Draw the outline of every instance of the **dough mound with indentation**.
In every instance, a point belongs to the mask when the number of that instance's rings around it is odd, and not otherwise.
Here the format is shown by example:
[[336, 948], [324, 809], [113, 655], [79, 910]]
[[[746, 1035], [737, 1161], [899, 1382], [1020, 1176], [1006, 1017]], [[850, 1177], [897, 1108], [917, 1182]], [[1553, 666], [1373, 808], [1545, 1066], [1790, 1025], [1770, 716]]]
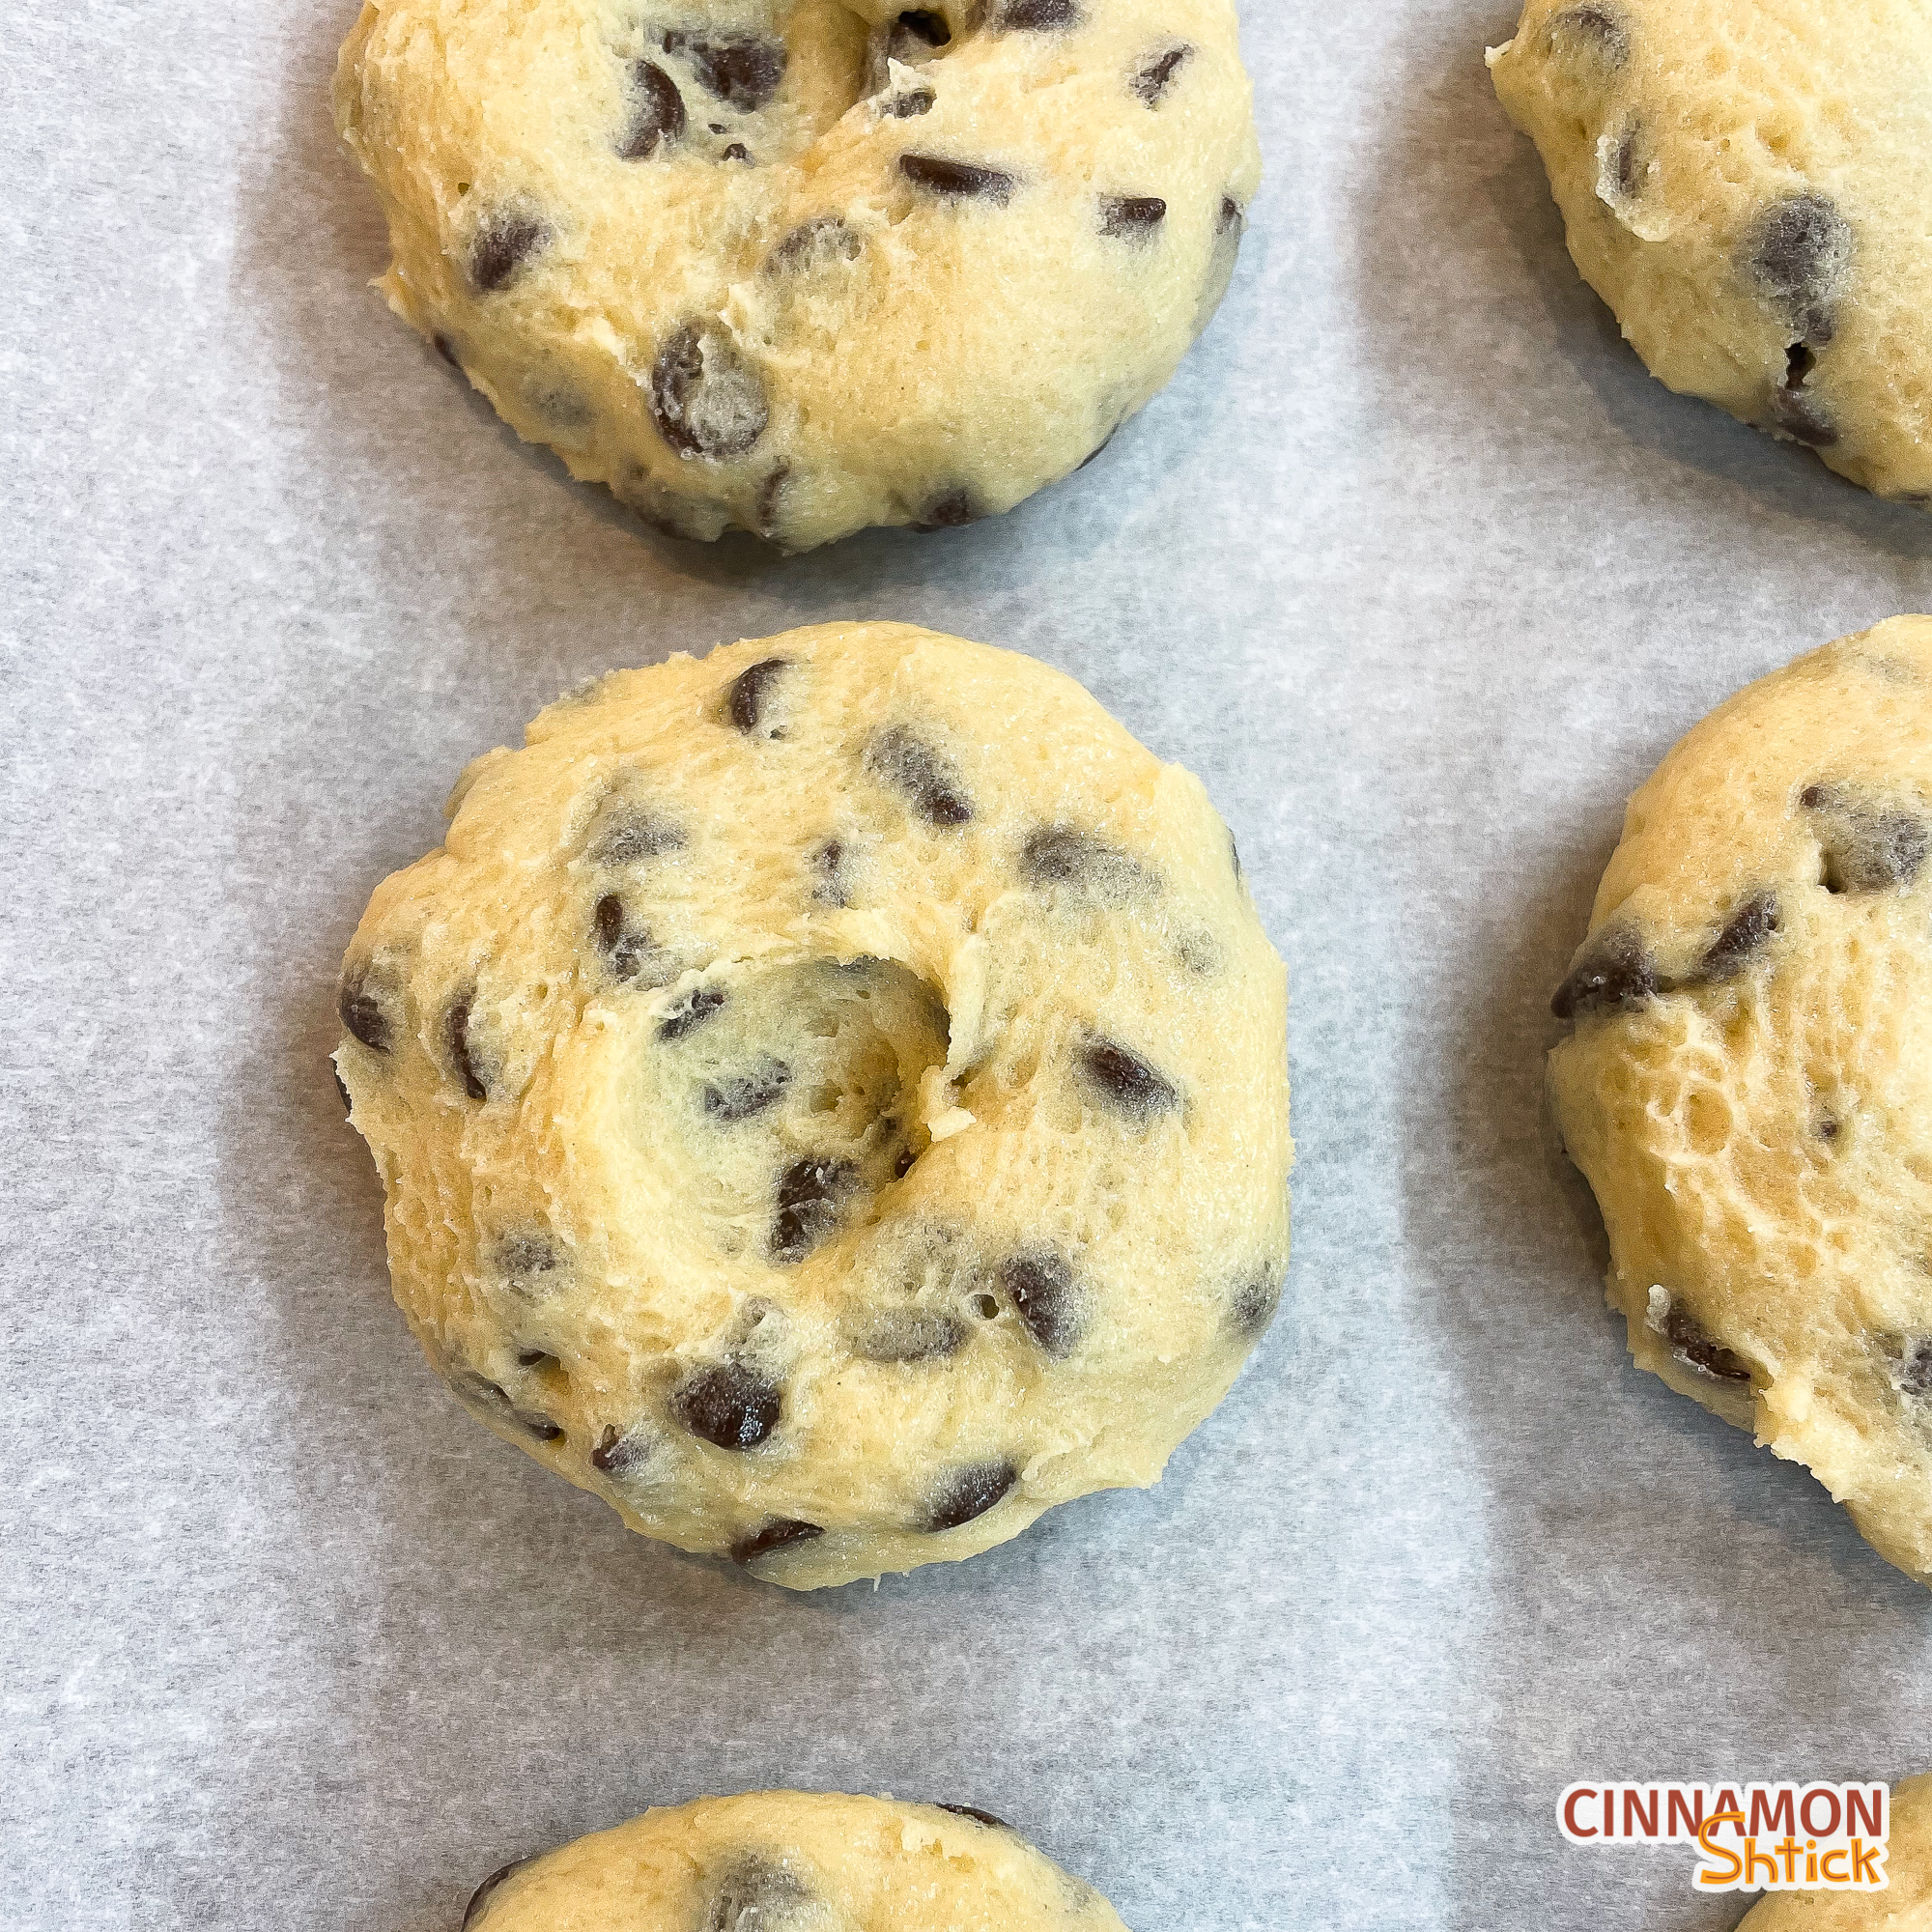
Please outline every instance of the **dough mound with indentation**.
[[461, 368], [511, 425], [671, 534], [706, 540], [738, 526], [797, 552], [872, 525], [954, 526], [1005, 510], [1085, 462], [1163, 385], [1226, 292], [1260, 164], [1231, 0], [961, 0], [907, 11], [879, 0], [368, 0], [338, 66], [336, 120], [388, 214], [393, 263], [381, 283], [393, 308]]
[[1892, 1785], [1889, 1838], [1884, 1867], [1888, 1882], [1886, 1889], [1850, 1891], [1822, 1889], [1769, 1894], [1741, 1919], [1737, 1932], [1925, 1932], [1932, 1927], [1932, 1775], [1922, 1775]]
[[663, 1808], [496, 1872], [476, 1890], [462, 1922], [463, 1932], [1124, 1932], [1108, 1902], [990, 1814], [964, 1807], [827, 1794], [766, 1792]]
[[1550, 1056], [1552, 1093], [1565, 1143], [1601, 1204], [1612, 1250], [1609, 1300], [1626, 1315], [1634, 1360], [1820, 1477], [1884, 1556], [1918, 1579], [1932, 1582], [1932, 617], [1909, 615], [1832, 644], [1746, 689], [1691, 730], [1630, 802], [1623, 838], [1598, 892], [1589, 933], [1552, 1005], [1575, 1031]]
[[1273, 1311], [1287, 1251], [1286, 976], [1260, 924], [1229, 836], [1194, 777], [1151, 755], [1069, 679], [1023, 656], [895, 624], [828, 625], [611, 675], [537, 718], [522, 751], [488, 753], [461, 780], [445, 845], [379, 887], [345, 961], [337, 1065], [384, 1179], [393, 1289], [430, 1359], [482, 1420], [652, 1535], [807, 1588], [972, 1554], [1015, 1535], [1049, 1506], [1101, 1488], [1152, 1483], [1175, 1446], [1218, 1403]]
[[1515, 39], [1490, 55], [1496, 90], [1511, 118], [1536, 140], [1566, 222], [1571, 254], [1652, 372], [1673, 389], [1705, 397], [1747, 421], [1807, 445], [1839, 473], [1884, 497], [1932, 503], [1932, 7], [1911, 0], [1527, 0]]

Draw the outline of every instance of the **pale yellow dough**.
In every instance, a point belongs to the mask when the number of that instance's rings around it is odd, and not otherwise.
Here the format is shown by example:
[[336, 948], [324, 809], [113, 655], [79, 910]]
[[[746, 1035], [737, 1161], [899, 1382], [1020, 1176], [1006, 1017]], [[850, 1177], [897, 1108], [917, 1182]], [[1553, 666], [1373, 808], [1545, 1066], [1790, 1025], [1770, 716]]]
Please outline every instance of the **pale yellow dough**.
[[1932, 617], [1912, 615], [1832, 644], [1746, 689], [1694, 727], [1631, 800], [1622, 839], [1598, 892], [1589, 934], [1554, 1006], [1577, 1025], [1549, 1060], [1553, 1095], [1565, 1144], [1601, 1204], [1613, 1256], [1608, 1298], [1626, 1317], [1634, 1360], [1820, 1477], [1884, 1556], [1922, 1581], [1932, 1581]]
[[382, 284], [393, 308], [454, 360], [515, 428], [673, 534], [709, 539], [736, 526], [799, 551], [871, 525], [945, 526], [1005, 510], [1085, 461], [1163, 385], [1225, 292], [1260, 166], [1231, 0], [958, 0], [912, 14], [880, 0], [369, 0], [342, 53], [335, 94], [338, 125], [384, 204], [394, 259]]
[[338, 1065], [385, 1183], [393, 1289], [430, 1358], [491, 1428], [617, 1507], [632, 1527], [803, 1589], [968, 1555], [1014, 1536], [1050, 1505], [1106, 1487], [1146, 1484], [1225, 1392], [1273, 1310], [1288, 1246], [1285, 974], [1259, 923], [1228, 834], [1196, 779], [1148, 753], [1072, 681], [1025, 657], [895, 624], [832, 624], [611, 676], [538, 717], [522, 752], [492, 751], [464, 775], [445, 846], [380, 886], [347, 955]]
[[1892, 1787], [1889, 1840], [1885, 1867], [1889, 1882], [1882, 1891], [1813, 1890], [1770, 1894], [1746, 1915], [1737, 1932], [1932, 1932], [1932, 1774], [1898, 1782]]
[[1932, 502], [1932, 6], [1909, 0], [1527, 0], [1515, 39], [1490, 55], [1496, 90], [1511, 118], [1536, 140], [1566, 222], [1571, 254], [1652, 372], [1673, 389], [1705, 397], [1745, 420], [1810, 445], [1832, 468], [1881, 496]]
[[659, 1809], [493, 1875], [470, 1902], [462, 1932], [1125, 1932], [1107, 1901], [1000, 1822], [936, 1805], [842, 1795], [767, 1792]]

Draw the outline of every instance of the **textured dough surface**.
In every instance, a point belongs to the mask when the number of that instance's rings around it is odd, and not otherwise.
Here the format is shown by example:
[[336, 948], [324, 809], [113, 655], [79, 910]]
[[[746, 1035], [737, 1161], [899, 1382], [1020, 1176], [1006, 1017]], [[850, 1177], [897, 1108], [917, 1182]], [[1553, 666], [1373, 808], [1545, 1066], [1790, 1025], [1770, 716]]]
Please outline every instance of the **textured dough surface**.
[[1552, 1005], [1576, 1029], [1551, 1054], [1552, 1094], [1565, 1143], [1601, 1204], [1612, 1250], [1609, 1300], [1626, 1315], [1634, 1360], [1818, 1475], [1886, 1558], [1932, 1582], [1932, 617], [1912, 615], [1832, 644], [1744, 690], [1693, 729], [1634, 796], [1573, 971]]
[[487, 1879], [463, 1919], [464, 1932], [1123, 1932], [1121, 1920], [1102, 1897], [989, 1815], [937, 1805], [837, 1795], [767, 1792], [652, 1810], [623, 1826], [581, 1839]]
[[384, 1179], [394, 1293], [432, 1361], [483, 1421], [656, 1536], [807, 1588], [967, 1555], [1014, 1536], [1047, 1507], [1099, 1488], [1152, 1483], [1172, 1450], [1222, 1397], [1273, 1311], [1287, 1251], [1286, 974], [1260, 926], [1227, 832], [1194, 777], [1151, 755], [1072, 681], [1023, 656], [895, 624], [829, 625], [610, 676], [538, 717], [522, 752], [490, 752], [460, 781], [445, 845], [379, 887], [347, 955], [337, 1064]]
[[1740, 1920], [1739, 1932], [1932, 1932], [1932, 1774], [1898, 1782], [1892, 1787], [1890, 1830], [1885, 1869], [1889, 1883], [1881, 1892], [1821, 1890], [1769, 1894]]
[[1490, 55], [1496, 91], [1514, 122], [1535, 139], [1565, 219], [1571, 255], [1652, 372], [1673, 389], [1705, 397], [1747, 421], [1809, 445], [1838, 472], [1882, 496], [1932, 502], [1932, 5], [1912, 0], [1528, 0], [1515, 39]]
[[1224, 294], [1261, 167], [1231, 0], [968, 0], [910, 13], [877, 0], [369, 0], [342, 53], [335, 95], [339, 128], [376, 185], [389, 221], [393, 264], [381, 283], [396, 312], [439, 345], [515, 428], [673, 534], [707, 539], [740, 526], [798, 551], [874, 524], [943, 527], [1005, 510], [1084, 462], [1164, 384]]

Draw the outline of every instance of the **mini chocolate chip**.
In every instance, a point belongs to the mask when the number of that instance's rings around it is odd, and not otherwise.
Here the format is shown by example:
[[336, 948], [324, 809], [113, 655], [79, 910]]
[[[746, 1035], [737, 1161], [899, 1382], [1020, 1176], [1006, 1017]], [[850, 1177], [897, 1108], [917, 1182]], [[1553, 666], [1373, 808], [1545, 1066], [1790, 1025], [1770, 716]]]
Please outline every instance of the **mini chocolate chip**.
[[624, 903], [620, 895], [611, 893], [597, 900], [594, 916], [596, 934], [600, 946], [606, 953], [612, 978], [626, 981], [636, 977], [646, 958], [655, 949], [649, 928], [628, 929]]
[[721, 158], [725, 160], [752, 161], [752, 156], [748, 148], [742, 142], [732, 142], [724, 149]]
[[1800, 793], [1800, 804], [1829, 820], [1821, 835], [1822, 883], [1833, 895], [1905, 889], [1914, 884], [1932, 847], [1932, 823], [1908, 809], [1864, 804], [1835, 785], [1812, 784]]
[[1224, 235], [1244, 224], [1243, 211], [1238, 203], [1231, 196], [1223, 196], [1217, 219], [1217, 233]]
[[596, 904], [594, 915], [596, 930], [600, 942], [607, 951], [615, 947], [621, 938], [624, 925], [624, 906], [620, 895], [612, 894], [602, 896]]
[[1159, 890], [1158, 875], [1122, 851], [1077, 828], [1055, 824], [1031, 833], [1021, 850], [1019, 867], [1024, 881], [1042, 892], [1064, 885], [1076, 886], [1103, 897], [1117, 899]]
[[1679, 1304], [1673, 1303], [1666, 1317], [1664, 1330], [1667, 1339], [1679, 1353], [1696, 1366], [1719, 1379], [1749, 1382], [1750, 1369], [1742, 1358], [1719, 1344]]
[[500, 213], [485, 221], [473, 239], [469, 259], [469, 276], [474, 287], [481, 293], [494, 293], [507, 286], [528, 259], [550, 242], [550, 231], [543, 222], [526, 214]]
[[445, 1034], [452, 1064], [469, 1097], [477, 1100], [488, 1100], [488, 1087], [479, 1075], [469, 1038], [469, 1032], [473, 995], [466, 993], [453, 1003], [446, 1015]]
[[829, 265], [835, 261], [857, 261], [865, 246], [862, 238], [852, 226], [838, 214], [827, 213], [813, 216], [794, 227], [767, 257], [764, 266], [766, 272], [781, 273]]
[[940, 1311], [915, 1309], [888, 1312], [872, 1318], [860, 1332], [854, 1348], [862, 1358], [880, 1363], [902, 1363], [951, 1357], [965, 1344], [973, 1331], [957, 1317]]
[[842, 840], [833, 838], [824, 841], [811, 856], [810, 864], [819, 880], [813, 889], [813, 897], [819, 901], [842, 907], [848, 904], [840, 877], [845, 856]]
[[1167, 210], [1166, 200], [1158, 197], [1103, 195], [1099, 198], [1100, 233], [1106, 238], [1143, 240], [1151, 236], [1164, 219]]
[[648, 60], [639, 60], [632, 69], [632, 85], [638, 101], [632, 122], [617, 150], [622, 158], [639, 159], [649, 157], [661, 144], [677, 139], [687, 126], [685, 105], [675, 83], [664, 70]]
[[1007, 1831], [1014, 1830], [1006, 1821], [991, 1813], [972, 1806], [950, 1804], [940, 1804], [938, 1808], [987, 1827]]
[[770, 1236], [771, 1257], [779, 1263], [796, 1263], [828, 1236], [837, 1225], [838, 1205], [859, 1178], [856, 1166], [848, 1160], [805, 1158], [792, 1162], [780, 1176], [777, 1191], [777, 1210]]
[[790, 1068], [782, 1063], [768, 1059], [748, 1072], [705, 1086], [701, 1102], [707, 1116], [724, 1123], [733, 1123], [750, 1119], [769, 1109], [782, 1094], [790, 1081]]
[[668, 1009], [659, 1023], [657, 1037], [661, 1042], [671, 1042], [683, 1038], [709, 1019], [726, 1003], [727, 993], [723, 987], [699, 986], [684, 999]]
[[798, 1520], [779, 1519], [767, 1522], [756, 1531], [733, 1545], [730, 1551], [731, 1560], [740, 1565], [747, 1565], [771, 1552], [818, 1538], [825, 1532], [821, 1526]]
[[981, 514], [968, 489], [960, 487], [950, 490], [931, 499], [920, 513], [911, 526], [918, 532], [929, 533], [944, 529], [963, 526], [980, 520]]
[[763, 660], [751, 666], [734, 679], [729, 689], [728, 710], [732, 722], [740, 731], [750, 733], [758, 726], [764, 696], [781, 674], [791, 666], [791, 660], [776, 657]]
[[462, 366], [449, 336], [438, 332], [433, 338], [433, 346], [438, 355], [452, 367], [460, 371]]
[[965, 823], [973, 817], [973, 806], [957, 772], [950, 761], [904, 727], [894, 726], [876, 735], [867, 749], [865, 763], [877, 779], [907, 795], [919, 816], [934, 826], [952, 827]]
[[777, 91], [785, 70], [788, 55], [782, 43], [765, 39], [740, 38], [692, 41], [687, 51], [700, 82], [710, 94], [743, 110], [761, 108]]
[[943, 14], [934, 10], [906, 10], [897, 14], [896, 25], [933, 48], [948, 45], [952, 38], [951, 31]]
[[1042, 31], [1067, 28], [1077, 23], [1080, 13], [1074, 0], [1004, 0], [995, 22], [999, 29], [1009, 31]]
[[338, 993], [338, 1014], [346, 1030], [365, 1046], [379, 1053], [388, 1053], [393, 1032], [388, 1015], [365, 974], [358, 973], [345, 979]]
[[471, 1928], [480, 1922], [488, 1910], [492, 1894], [510, 1877], [533, 1861], [531, 1858], [523, 1858], [505, 1864], [486, 1878], [470, 1897], [461, 1922], [460, 1932], [471, 1932]]
[[1177, 71], [1194, 50], [1190, 45], [1183, 43], [1167, 49], [1143, 66], [1136, 73], [1131, 84], [1133, 94], [1151, 108], [1156, 105], [1169, 87]]
[[930, 87], [918, 87], [890, 97], [883, 104], [883, 112], [891, 118], [914, 118], [928, 113], [936, 101], [936, 94]]
[[1014, 175], [984, 165], [951, 160], [943, 157], [909, 153], [900, 155], [898, 164], [901, 174], [917, 186], [949, 198], [984, 197], [1002, 206], [1009, 199], [1017, 184]]
[[682, 455], [721, 461], [743, 456], [758, 441], [769, 422], [769, 411], [762, 383], [753, 368], [740, 355], [721, 327], [687, 323], [672, 333], [654, 360], [649, 395], [654, 421], [667, 443]]
[[1795, 440], [1812, 448], [1832, 447], [1838, 440], [1838, 431], [1826, 415], [1816, 399], [1801, 389], [1776, 388], [1771, 394], [1771, 414], [1774, 427]]
[[654, 1444], [650, 1435], [640, 1431], [625, 1431], [614, 1425], [608, 1425], [602, 1432], [596, 1447], [591, 1451], [589, 1461], [599, 1471], [617, 1477], [621, 1477], [648, 1461]]
[[1551, 40], [1560, 32], [1566, 32], [1602, 58], [1611, 68], [1621, 68], [1629, 58], [1630, 43], [1627, 30], [1609, 11], [1599, 5], [1581, 5], [1565, 10], [1550, 21]]
[[344, 1109], [345, 1117], [353, 1113], [353, 1099], [345, 1082], [338, 1070], [331, 1066], [331, 1073]]
[[1841, 1132], [1841, 1122], [1829, 1114], [1821, 1117], [1815, 1130], [1818, 1137], [1829, 1144], [1835, 1141]]
[[999, 1267], [999, 1283], [1011, 1299], [1020, 1318], [1037, 1345], [1051, 1356], [1065, 1356], [1077, 1339], [1081, 1324], [1080, 1300], [1069, 1265], [1052, 1250], [1037, 1250], [1009, 1258]]
[[1909, 1338], [1902, 1344], [1895, 1380], [1900, 1392], [1916, 1399], [1932, 1399], [1932, 1334]]
[[1283, 1288], [1283, 1280], [1279, 1266], [1269, 1266], [1245, 1281], [1236, 1289], [1230, 1304], [1230, 1322], [1236, 1333], [1243, 1338], [1256, 1339], [1269, 1326], [1278, 1309]]
[[951, 1472], [931, 1495], [918, 1527], [934, 1534], [959, 1526], [987, 1513], [1009, 1493], [1018, 1479], [1018, 1472], [1010, 1462], [997, 1461], [966, 1465]]
[[1736, 909], [1698, 964], [1696, 977], [1705, 980], [1726, 980], [1743, 971], [1753, 954], [1766, 945], [1779, 927], [1779, 908], [1776, 893], [1768, 890], [1751, 895]]
[[749, 1365], [735, 1362], [699, 1371], [680, 1385], [670, 1399], [671, 1411], [689, 1432], [726, 1450], [748, 1450], [766, 1439], [781, 1423], [782, 1392], [778, 1384]]
[[1177, 1107], [1180, 1099], [1177, 1089], [1147, 1061], [1115, 1041], [1096, 1037], [1087, 1041], [1079, 1050], [1079, 1065], [1094, 1094], [1117, 1111], [1140, 1120]]
[[1789, 320], [1803, 326], [1808, 338], [1829, 322], [1829, 304], [1837, 290], [1851, 254], [1852, 228], [1829, 197], [1812, 190], [1791, 195], [1768, 209], [1751, 227], [1746, 239], [1747, 267], [1756, 283]]
[[640, 807], [627, 807], [607, 815], [587, 855], [595, 865], [622, 867], [682, 849], [687, 843], [687, 834], [677, 822]]
[[1606, 929], [1591, 942], [1550, 1000], [1550, 1010], [1558, 1020], [1571, 1020], [1601, 1011], [1634, 1009], [1654, 998], [1660, 989], [1655, 965], [1633, 927], [1619, 923]]

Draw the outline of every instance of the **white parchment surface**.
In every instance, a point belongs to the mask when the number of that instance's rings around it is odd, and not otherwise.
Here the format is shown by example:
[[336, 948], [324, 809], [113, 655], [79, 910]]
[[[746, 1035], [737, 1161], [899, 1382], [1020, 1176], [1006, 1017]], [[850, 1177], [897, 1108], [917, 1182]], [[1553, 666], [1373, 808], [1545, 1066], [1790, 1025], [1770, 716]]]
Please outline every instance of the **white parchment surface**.
[[[1712, 704], [1795, 653], [1932, 598], [1932, 517], [1884, 503], [1646, 376], [1570, 267], [1538, 163], [1493, 104], [1481, 55], [1514, 24], [1507, 0], [1243, 7], [1269, 171], [1228, 305], [1168, 391], [1087, 470], [1003, 520], [931, 536], [872, 534], [789, 563], [745, 540], [697, 551], [657, 540], [509, 433], [364, 287], [384, 258], [377, 209], [333, 142], [325, 86], [355, 0], [105, 0], [14, 9], [5, 63], [5, 1115], [8, 1457], [3, 1921], [8, 1927], [440, 1932], [482, 1874], [517, 1855], [689, 1795], [785, 1784], [928, 1796], [993, 1809], [1107, 1891], [1134, 1932], [1716, 1930], [1741, 1908], [1692, 1897], [1686, 1855], [1565, 1847], [1552, 1806], [1573, 1778], [1895, 1777], [1932, 1763], [1932, 1595], [1881, 1563], [1811, 1480], [1633, 1369], [1600, 1293], [1601, 1238], [1548, 1157], [1538, 1123], [1547, 1013], [1632, 787]], [[335, 964], [372, 885], [435, 842], [453, 776], [561, 690], [606, 668], [844, 614], [904, 618], [1027, 650], [1077, 675], [1151, 748], [1199, 771], [1233, 826], [1293, 983], [1296, 1244], [1285, 1311], [1243, 1379], [1153, 1492], [1089, 1499], [971, 1563], [802, 1600], [653, 1546], [470, 1422], [421, 1361], [387, 1295], [376, 1178], [329, 1080]]]

